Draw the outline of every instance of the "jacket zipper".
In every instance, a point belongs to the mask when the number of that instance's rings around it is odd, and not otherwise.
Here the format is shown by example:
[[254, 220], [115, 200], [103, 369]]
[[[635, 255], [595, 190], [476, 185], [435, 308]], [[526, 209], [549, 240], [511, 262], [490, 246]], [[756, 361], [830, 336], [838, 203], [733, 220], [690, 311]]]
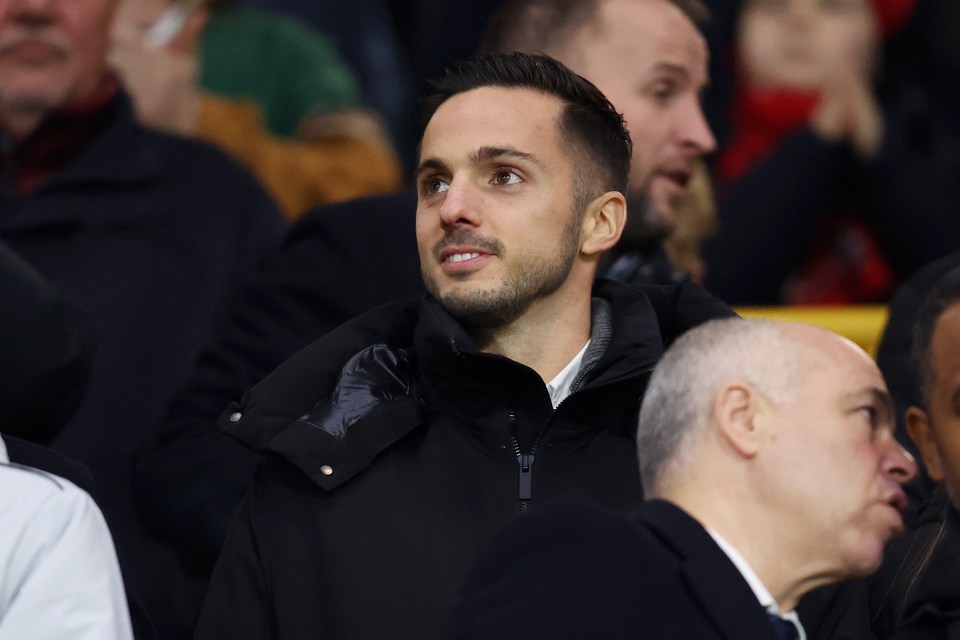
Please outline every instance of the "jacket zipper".
[[529, 502], [532, 498], [532, 472], [537, 450], [545, 432], [548, 421], [542, 425], [535, 438], [528, 453], [524, 453], [521, 449], [515, 435], [516, 412], [510, 411], [508, 417], [511, 442], [515, 453], [519, 468], [518, 496], [520, 503], [520, 512], [526, 512]]
[[[508, 415], [508, 430], [519, 468], [518, 491], [521, 513], [528, 511], [528, 505], [532, 497], [532, 472], [537, 450], [556, 411], [572, 394], [570, 394], [560, 402], [555, 410], [539, 429], [528, 453], [524, 453], [521, 449], [515, 435], [516, 411], [510, 411]], [[587, 388], [593, 389], [619, 383], [630, 378], [647, 374], [653, 371], [655, 367], [651, 366], [639, 372], [634, 372]]]

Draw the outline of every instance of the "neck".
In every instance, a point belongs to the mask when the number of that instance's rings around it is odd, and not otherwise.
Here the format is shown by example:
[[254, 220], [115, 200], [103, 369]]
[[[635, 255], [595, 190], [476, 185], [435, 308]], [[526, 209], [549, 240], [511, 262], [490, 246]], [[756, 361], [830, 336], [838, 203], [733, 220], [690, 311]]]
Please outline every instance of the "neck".
[[520, 318], [505, 326], [472, 332], [473, 337], [481, 351], [498, 354], [525, 365], [536, 371], [545, 382], [553, 379], [573, 358], [589, 340], [591, 324], [591, 302], [588, 294], [575, 297], [558, 292], [536, 301], [531, 306]]
[[816, 587], [833, 582], [839, 578], [827, 574], [809, 562], [810, 555], [803, 552], [795, 539], [799, 532], [790, 518], [779, 518], [775, 509], [751, 508], [747, 505], [756, 503], [750, 488], [728, 474], [720, 476], [725, 478], [723, 492], [716, 491], [716, 482], [706, 484], [685, 482], [666, 491], [657, 496], [675, 503], [706, 527], [717, 533], [741, 554], [773, 597], [782, 613], [794, 610], [803, 595]]

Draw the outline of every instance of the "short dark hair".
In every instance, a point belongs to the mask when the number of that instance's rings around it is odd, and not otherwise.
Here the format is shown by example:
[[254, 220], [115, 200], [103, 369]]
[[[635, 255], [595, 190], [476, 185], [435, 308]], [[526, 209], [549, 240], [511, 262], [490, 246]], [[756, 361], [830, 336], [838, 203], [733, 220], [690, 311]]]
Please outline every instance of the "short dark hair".
[[483, 87], [526, 88], [555, 97], [565, 105], [557, 122], [562, 139], [570, 145], [577, 160], [573, 165], [596, 170], [579, 172], [574, 191], [582, 209], [589, 200], [610, 189], [625, 193], [630, 165], [632, 143], [623, 118], [604, 95], [589, 81], [574, 73], [561, 63], [548, 56], [513, 53], [479, 55], [468, 59], [447, 70], [444, 78], [428, 84], [426, 96], [421, 105], [421, 132], [425, 129], [430, 120], [441, 105], [455, 95]]
[[[555, 53], [569, 43], [573, 35], [596, 18], [601, 0], [505, 0], [487, 22], [478, 49], [480, 53], [521, 51], [539, 53]], [[710, 11], [702, 0], [664, 0], [680, 9], [695, 25], [702, 25], [710, 21]]]
[[919, 387], [924, 405], [928, 407], [933, 381], [933, 356], [931, 350], [931, 344], [934, 331], [940, 318], [949, 308], [960, 303], [960, 265], [942, 275], [936, 282], [920, 308], [913, 330], [912, 357]]

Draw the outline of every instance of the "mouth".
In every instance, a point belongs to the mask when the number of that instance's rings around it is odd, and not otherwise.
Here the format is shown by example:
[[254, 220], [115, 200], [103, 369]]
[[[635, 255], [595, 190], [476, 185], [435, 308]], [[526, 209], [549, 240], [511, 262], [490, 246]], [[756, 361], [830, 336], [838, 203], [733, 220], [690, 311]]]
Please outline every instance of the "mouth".
[[448, 247], [439, 252], [438, 259], [441, 269], [447, 273], [457, 273], [475, 270], [479, 268], [492, 257], [492, 254], [474, 247]]
[[909, 502], [906, 495], [903, 491], [899, 490], [890, 495], [883, 501], [893, 512], [895, 516], [897, 534], [902, 533], [905, 527], [903, 519], [903, 514], [907, 507]]
[[679, 197], [685, 193], [692, 177], [692, 171], [688, 169], [679, 167], [660, 170], [657, 172], [656, 176], [662, 184], [666, 186], [669, 192], [672, 197]]
[[20, 39], [13, 42], [0, 45], [0, 56], [9, 57], [27, 64], [38, 64], [65, 58], [65, 53], [61, 47], [36, 39]]

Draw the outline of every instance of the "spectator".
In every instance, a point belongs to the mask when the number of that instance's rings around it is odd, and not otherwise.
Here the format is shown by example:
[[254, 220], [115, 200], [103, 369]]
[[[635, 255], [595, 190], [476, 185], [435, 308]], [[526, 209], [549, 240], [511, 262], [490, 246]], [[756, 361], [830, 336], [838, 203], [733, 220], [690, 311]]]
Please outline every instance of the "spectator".
[[437, 638], [442, 632], [443, 616], [466, 569], [490, 533], [511, 514], [563, 497], [626, 509], [642, 500], [631, 431], [649, 370], [666, 344], [691, 325], [732, 312], [691, 284], [642, 289], [593, 280], [599, 256], [617, 242], [625, 221], [624, 195], [632, 149], [622, 119], [598, 90], [549, 57], [512, 54], [471, 58], [438, 83], [424, 102], [425, 127], [418, 170], [417, 242], [428, 297], [379, 308], [345, 325], [288, 361], [234, 405], [224, 423], [231, 435], [273, 457], [259, 472], [218, 561], [197, 630], [198, 639], [250, 634], [265, 638], [297, 637], [305, 632], [342, 638]]
[[874, 613], [874, 630], [881, 640], [919, 640], [953, 638], [960, 629], [960, 612], [957, 607], [960, 590], [958, 571], [960, 564], [960, 519], [957, 509], [960, 504], [960, 450], [958, 446], [958, 383], [960, 371], [960, 268], [954, 267], [940, 278], [930, 291], [917, 316], [913, 349], [922, 401], [908, 409], [906, 416], [907, 430], [923, 456], [929, 478], [943, 485], [928, 500], [919, 513], [913, 530], [891, 547], [883, 567], [874, 580], [871, 602]]
[[131, 489], [133, 455], [147, 427], [156, 421], [173, 391], [181, 384], [237, 286], [275, 245], [282, 227], [274, 204], [259, 185], [223, 154], [203, 144], [146, 130], [135, 122], [128, 97], [106, 63], [115, 0], [51, 0], [46, 2], [16, 1], [0, 3], [0, 239], [68, 297], [91, 320], [98, 351], [83, 398], [73, 416], [51, 443], [54, 449], [87, 464], [98, 482], [100, 504], [157, 625], [176, 619], [167, 601], [181, 597], [185, 589], [175, 587], [179, 566], [175, 550], [154, 540], [142, 527]]
[[[409, 193], [390, 197], [361, 200], [311, 212], [294, 226], [279, 256], [250, 285], [235, 308], [229, 324], [202, 357], [190, 383], [176, 396], [154, 436], [148, 440], [139, 461], [140, 494], [155, 523], [211, 568], [260, 457], [211, 428], [218, 414], [287, 358], [347, 320], [378, 305], [424, 292], [414, 240], [415, 196]], [[510, 2], [488, 30], [487, 48], [496, 41], [521, 42], [532, 49], [542, 45], [579, 60], [587, 77], [600, 72], [601, 90], [616, 90], [630, 106], [629, 128], [638, 139], [635, 156], [650, 148], [642, 173], [631, 177], [631, 184], [647, 184], [667, 166], [696, 166], [695, 157], [706, 148], [705, 134], [696, 96], [706, 75], [706, 51], [691, 19], [681, 8], [696, 12], [697, 3], [667, 0], [600, 0], [591, 3], [532, 0], [525, 3]], [[675, 277], [659, 247], [641, 264], [650, 267], [649, 274], [636, 270], [640, 282], [672, 283]], [[663, 176], [657, 180], [663, 203], [669, 207], [680, 184]], [[663, 83], [672, 88], [674, 99], [662, 106], [655, 89]], [[645, 92], [633, 92], [636, 69], [643, 70]], [[579, 50], [603, 44], [606, 55], [582, 55]], [[632, 186], [628, 199], [645, 202], [643, 190]], [[664, 70], [677, 60], [676, 76]], [[664, 29], [674, 29], [671, 38], [661, 38]], [[543, 19], [545, 10], [555, 19]]]
[[565, 62], [573, 70], [594, 82], [624, 115], [635, 146], [627, 195], [630, 215], [622, 240], [605, 258], [603, 275], [617, 280], [636, 283], [671, 282], [676, 276], [662, 248], [662, 241], [675, 229], [678, 205], [696, 171], [697, 159], [713, 150], [715, 142], [701, 110], [699, 96], [705, 85], [708, 53], [704, 39], [691, 28], [691, 20], [704, 21], [708, 13], [700, 2], [674, 1], [673, 11], [665, 11], [660, 0], [607, 0], [600, 2], [572, 2], [568, 0], [508, 0], [492, 18], [481, 47], [488, 51], [543, 52]]
[[281, 205], [288, 218], [294, 218], [310, 207], [361, 196], [394, 191], [400, 187], [400, 167], [373, 112], [361, 110], [354, 80], [326, 39], [292, 19], [227, 9], [210, 12], [206, 4], [179, 0], [123, 0], [114, 32], [112, 60], [119, 67], [134, 96], [140, 118], [151, 127], [188, 135], [197, 135], [226, 149], [260, 177]]
[[790, 303], [807, 304], [878, 302], [889, 296], [895, 277], [904, 277], [925, 262], [944, 254], [945, 213], [923, 205], [919, 217], [912, 203], [928, 203], [922, 192], [897, 175], [908, 169], [907, 150], [913, 142], [903, 140], [897, 126], [886, 118], [876, 86], [882, 40], [903, 26], [914, 2], [899, 0], [851, 0], [834, 4], [808, 0], [747, 0], [742, 7], [736, 45], [740, 73], [732, 110], [734, 137], [718, 158], [716, 175], [719, 183], [719, 234], [705, 245], [707, 288], [734, 304]]
[[[914, 329], [920, 310], [939, 279], [952, 269], [960, 264], [960, 253], [955, 253], [929, 264], [917, 272], [898, 289], [889, 307], [889, 317], [878, 348], [877, 361], [892, 394], [896, 411], [898, 439], [914, 456], [918, 461], [920, 472], [916, 481], [906, 487], [911, 499], [911, 507], [922, 505], [936, 486], [925, 473], [922, 455], [906, 429], [905, 417], [909, 407], [924, 407], [925, 403], [912, 352], [914, 348]], [[910, 517], [916, 512], [911, 508]]]
[[666, 352], [653, 375], [641, 408], [638, 436], [642, 480], [652, 499], [629, 517], [584, 507], [547, 510], [519, 519], [490, 546], [466, 582], [453, 618], [453, 638], [650, 639], [673, 638], [722, 639], [805, 638], [795, 609], [801, 597], [814, 587], [873, 572], [880, 564], [885, 543], [904, 528], [900, 513], [907, 503], [900, 485], [914, 476], [914, 463], [894, 438], [892, 409], [881, 374], [867, 354], [850, 342], [820, 328], [767, 321], [734, 319], [707, 323], [683, 336]]

